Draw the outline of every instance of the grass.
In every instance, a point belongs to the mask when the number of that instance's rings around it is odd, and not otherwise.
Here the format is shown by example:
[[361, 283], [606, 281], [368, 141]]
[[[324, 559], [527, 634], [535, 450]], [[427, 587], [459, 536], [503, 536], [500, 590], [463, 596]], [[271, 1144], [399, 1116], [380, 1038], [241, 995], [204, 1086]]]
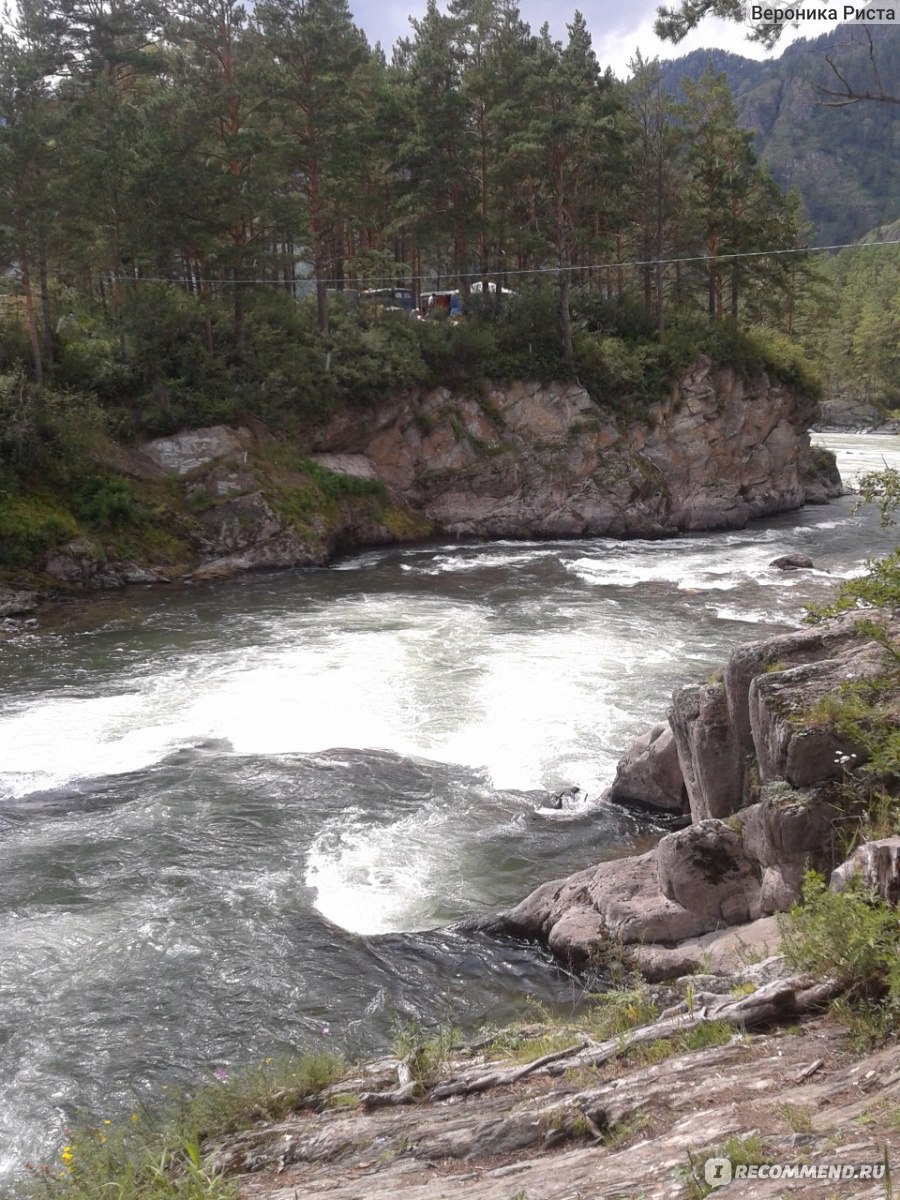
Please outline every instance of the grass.
[[753, 1133], [743, 1137], [737, 1136], [730, 1137], [717, 1147], [704, 1152], [702, 1157], [694, 1151], [688, 1150], [688, 1166], [682, 1170], [681, 1174], [685, 1187], [685, 1200], [704, 1200], [718, 1185], [707, 1182], [704, 1173], [704, 1163], [708, 1160], [714, 1158], [729, 1160], [733, 1168], [739, 1165], [761, 1164], [768, 1161], [765, 1150], [757, 1133]]
[[105, 1119], [66, 1131], [67, 1140], [55, 1161], [29, 1166], [30, 1175], [16, 1195], [29, 1200], [165, 1200], [237, 1200], [237, 1186], [204, 1164], [203, 1144], [209, 1138], [252, 1127], [259, 1122], [277, 1122], [288, 1113], [316, 1102], [320, 1093], [343, 1076], [346, 1066], [338, 1055], [323, 1053], [272, 1059], [234, 1073], [219, 1070], [214, 1081], [197, 1089], [192, 1095], [175, 1097], [159, 1116], [140, 1109], [118, 1124]]
[[606, 992], [588, 995], [584, 1011], [562, 1024], [539, 1005], [535, 1006], [535, 1020], [522, 1026], [513, 1024], [497, 1031], [490, 1044], [493, 1052], [523, 1063], [530, 1062], [547, 1054], [573, 1046], [586, 1036], [595, 1041], [603, 1041], [620, 1036], [655, 1019], [658, 1014], [657, 1007], [640, 981], [634, 980], [631, 986], [616, 988]]
[[452, 1047], [459, 1042], [459, 1031], [451, 1027], [443, 1027], [428, 1034], [416, 1020], [409, 1020], [397, 1026], [394, 1031], [394, 1051], [398, 1059], [407, 1062], [412, 1077], [420, 1093], [436, 1081], [442, 1068], [448, 1062]]
[[633, 987], [617, 989], [592, 997], [590, 1006], [583, 1021], [585, 1031], [600, 1042], [651, 1022], [658, 1016], [658, 1008], [643, 985], [637, 984]]
[[625, 1121], [611, 1127], [604, 1136], [604, 1144], [612, 1151], [620, 1149], [638, 1135], [648, 1129], [652, 1123], [652, 1119], [646, 1111], [642, 1111]]
[[790, 1103], [784, 1103], [778, 1107], [779, 1114], [791, 1131], [795, 1133], [809, 1133], [813, 1131], [812, 1115], [807, 1107]]
[[832, 1008], [833, 1013], [846, 1025], [856, 1046], [864, 1050], [882, 1041], [900, 1028], [900, 912], [853, 884], [841, 892], [831, 892], [820, 875], [809, 871], [804, 882], [802, 904], [793, 907], [788, 916], [779, 919], [782, 948], [791, 966], [821, 978], [833, 978], [844, 987], [844, 995]]
[[700, 1024], [683, 1034], [676, 1036], [676, 1043], [679, 1050], [693, 1051], [726, 1044], [734, 1037], [734, 1028], [726, 1021], [708, 1021]]

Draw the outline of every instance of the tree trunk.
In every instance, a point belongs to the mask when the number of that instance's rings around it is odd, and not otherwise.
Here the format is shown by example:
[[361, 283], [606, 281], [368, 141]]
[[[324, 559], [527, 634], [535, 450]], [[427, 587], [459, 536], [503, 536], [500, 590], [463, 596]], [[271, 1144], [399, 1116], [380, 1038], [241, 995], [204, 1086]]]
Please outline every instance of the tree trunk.
[[568, 272], [561, 269], [559, 281], [560, 303], [561, 342], [564, 362], [570, 369], [574, 369], [574, 353], [570, 305], [570, 284]]
[[27, 328], [32, 351], [33, 367], [35, 383], [40, 387], [43, 383], [43, 362], [38, 334], [32, 289], [29, 258], [25, 243], [23, 232], [20, 228], [17, 232], [17, 254], [25, 302]]
[[39, 243], [39, 281], [42, 321], [44, 365], [52, 367], [53, 361], [53, 334], [49, 291], [47, 262], [43, 236], [41, 236]]

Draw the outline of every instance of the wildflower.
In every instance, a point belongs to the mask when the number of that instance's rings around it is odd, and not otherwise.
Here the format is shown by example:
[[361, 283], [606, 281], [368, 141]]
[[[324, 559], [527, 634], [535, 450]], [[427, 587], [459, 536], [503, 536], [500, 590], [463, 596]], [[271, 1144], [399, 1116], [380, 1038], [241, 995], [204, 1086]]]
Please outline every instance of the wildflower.
[[71, 1146], [67, 1145], [62, 1148], [61, 1157], [62, 1161], [66, 1164], [69, 1164], [72, 1160], [74, 1156]]
[[330, 1026], [327, 1024], [325, 1024], [322, 1029], [322, 1033], [325, 1037], [330, 1035]]
[[214, 1071], [214, 1075], [220, 1080], [224, 1082], [228, 1077], [228, 1072], [224, 1066], [217, 1066]]
[[104, 1119], [103, 1123], [105, 1127], [106, 1126], [110, 1126], [111, 1122], [109, 1119]]
[[132, 1123], [137, 1124], [139, 1120], [138, 1114], [136, 1112], [132, 1112], [130, 1118]]

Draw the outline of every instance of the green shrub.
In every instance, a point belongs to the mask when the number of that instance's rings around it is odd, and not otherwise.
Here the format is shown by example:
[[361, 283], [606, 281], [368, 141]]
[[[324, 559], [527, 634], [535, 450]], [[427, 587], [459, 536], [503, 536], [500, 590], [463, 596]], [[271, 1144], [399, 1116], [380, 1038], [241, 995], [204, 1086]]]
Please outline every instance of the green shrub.
[[15, 371], [23, 364], [30, 363], [32, 359], [32, 348], [25, 323], [14, 309], [8, 312], [0, 308], [0, 371]]
[[654, 318], [644, 307], [627, 297], [620, 300], [607, 298], [596, 285], [573, 287], [571, 295], [571, 309], [574, 322], [587, 332], [597, 332], [634, 341], [656, 341], [656, 331]]
[[47, 388], [40, 389], [30, 382], [22, 368], [0, 376], [0, 469], [14, 467], [22, 473], [35, 469], [45, 478], [68, 481], [82, 472], [105, 427], [104, 414], [92, 395]]
[[655, 343], [634, 343], [617, 336], [610, 336], [599, 333], [577, 333], [574, 338], [575, 359], [578, 378], [599, 404], [627, 413], [644, 412], [652, 404], [665, 398], [672, 383], [664, 355]]
[[261, 1121], [274, 1122], [315, 1100], [323, 1089], [344, 1077], [346, 1068], [343, 1058], [336, 1053], [322, 1052], [298, 1056], [267, 1057], [262, 1063], [232, 1073], [220, 1072], [221, 1077], [195, 1091], [168, 1118], [169, 1125], [179, 1130], [192, 1132], [202, 1140], [247, 1128]]
[[730, 317], [714, 320], [702, 313], [681, 311], [670, 318], [661, 338], [671, 371], [684, 370], [701, 352], [709, 357], [714, 367], [731, 366], [747, 383], [762, 371], [766, 371], [772, 379], [792, 386], [817, 399], [821, 392], [821, 381], [797, 344], [778, 332], [764, 330], [748, 331]]
[[475, 318], [489, 326], [495, 344], [484, 366], [485, 377], [497, 381], [527, 379], [545, 383], [569, 378], [572, 372], [564, 363], [561, 351], [561, 334], [558, 287], [546, 285], [525, 287], [515, 296], [489, 297], [475, 307]]
[[858, 998], [873, 996], [883, 1000], [895, 1019], [900, 1017], [900, 912], [852, 885], [842, 892], [831, 892], [821, 875], [809, 871], [804, 882], [802, 903], [793, 907], [788, 917], [779, 918], [782, 948], [791, 966], [819, 977], [833, 977]]
[[330, 307], [331, 328], [328, 341], [331, 348], [330, 372], [337, 396], [356, 404], [370, 404], [393, 393], [401, 392], [427, 380], [429, 375], [420, 344], [422, 326], [405, 312], [386, 312], [370, 318], [359, 307], [335, 300]]
[[78, 526], [70, 514], [49, 501], [36, 496], [17, 496], [8, 491], [0, 491], [0, 565], [7, 567], [31, 567], [40, 556], [53, 548], [70, 540], [78, 534]]
[[820, 398], [823, 390], [822, 378], [798, 344], [780, 332], [772, 330], [758, 330], [747, 335], [758, 348], [767, 371], [773, 378], [800, 391], [804, 394], [816, 399]]
[[452, 1046], [458, 1039], [458, 1032], [450, 1027], [443, 1027], [431, 1033], [426, 1032], [417, 1020], [412, 1019], [397, 1025], [394, 1031], [394, 1050], [397, 1057], [407, 1062], [412, 1077], [420, 1091], [435, 1082], [442, 1067], [447, 1063]]
[[418, 325], [419, 340], [422, 358], [426, 369], [425, 381], [428, 387], [445, 386], [451, 388], [464, 388], [479, 384], [488, 376], [489, 365], [493, 361], [497, 346], [494, 330], [489, 323], [470, 318], [454, 322], [443, 313], [435, 312]]
[[139, 509], [132, 485], [125, 477], [110, 475], [90, 475], [81, 485], [73, 498], [73, 507], [79, 518], [89, 524], [104, 527], [120, 527], [133, 522], [139, 518]]
[[586, 1021], [590, 1033], [599, 1042], [652, 1022], [658, 1015], [658, 1008], [644, 987], [614, 989], [592, 997]]

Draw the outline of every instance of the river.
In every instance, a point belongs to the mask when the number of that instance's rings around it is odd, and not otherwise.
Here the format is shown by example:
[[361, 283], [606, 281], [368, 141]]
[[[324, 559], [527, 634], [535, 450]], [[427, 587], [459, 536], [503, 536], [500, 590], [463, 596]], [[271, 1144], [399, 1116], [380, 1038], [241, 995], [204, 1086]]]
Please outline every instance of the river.
[[[552, 1004], [576, 1000], [581, 986], [534, 948], [463, 934], [453, 922], [515, 902], [534, 885], [658, 836], [665, 823], [595, 803], [629, 740], [664, 715], [674, 685], [708, 677], [734, 644], [797, 625], [803, 607], [895, 542], [847, 498], [732, 532], [650, 541], [508, 542], [385, 549], [348, 559], [331, 568], [250, 577], [226, 584], [148, 589], [58, 607], [39, 630], [27, 627], [0, 642], [3, 676], [0, 745], [0, 1179], [58, 1144], [62, 1124], [84, 1113], [111, 1119], [140, 1102], [157, 1103], [164, 1089], [287, 1048], [344, 1047], [351, 1055], [389, 1046], [393, 1025], [407, 1017], [472, 1026], [510, 1016], [529, 995]], [[847, 473], [900, 460], [900, 438], [818, 438], [838, 445]], [[785, 574], [767, 567], [772, 558], [795, 549], [813, 556], [816, 571]], [[546, 791], [579, 785], [580, 796], [560, 813], [545, 807]]]

